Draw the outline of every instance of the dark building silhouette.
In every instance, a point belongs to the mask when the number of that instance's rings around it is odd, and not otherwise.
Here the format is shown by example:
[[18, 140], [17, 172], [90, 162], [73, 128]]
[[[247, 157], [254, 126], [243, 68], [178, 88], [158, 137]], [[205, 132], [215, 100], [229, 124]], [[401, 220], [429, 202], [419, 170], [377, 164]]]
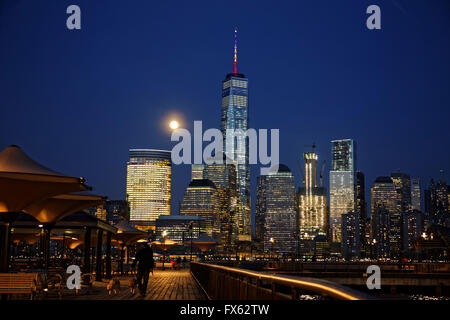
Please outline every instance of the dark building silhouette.
[[359, 212], [351, 212], [342, 215], [342, 244], [343, 254], [344, 258], [348, 260], [353, 257], [358, 258], [360, 257], [361, 240], [361, 236], [360, 232], [362, 231], [361, 227], [360, 216]]
[[449, 194], [448, 187], [442, 176], [436, 184], [432, 178], [430, 182], [429, 187], [425, 192], [425, 210], [429, 222], [436, 225], [445, 226], [449, 227]]
[[360, 253], [361, 257], [365, 257], [368, 250], [370, 232], [367, 232], [367, 225], [369, 219], [367, 215], [367, 204], [365, 194], [365, 176], [361, 171], [357, 171], [355, 177], [356, 175], [355, 192], [355, 211], [359, 214], [360, 230], [359, 232], [360, 236]]
[[106, 211], [106, 220], [111, 223], [114, 224], [118, 223], [121, 220], [129, 221], [130, 219], [130, 210], [128, 202], [125, 200], [111, 200], [106, 202], [104, 206], [104, 207]]
[[405, 213], [403, 213], [402, 226], [402, 232], [403, 248], [406, 255], [410, 258], [416, 257], [416, 251], [415, 244], [420, 238], [424, 229], [424, 216], [422, 212], [417, 210], [413, 210]]
[[375, 257], [382, 258], [391, 258], [391, 231], [390, 233], [392, 219], [389, 211], [382, 207], [377, 207], [373, 212], [371, 217], [372, 229], [372, 241], [373, 253]]

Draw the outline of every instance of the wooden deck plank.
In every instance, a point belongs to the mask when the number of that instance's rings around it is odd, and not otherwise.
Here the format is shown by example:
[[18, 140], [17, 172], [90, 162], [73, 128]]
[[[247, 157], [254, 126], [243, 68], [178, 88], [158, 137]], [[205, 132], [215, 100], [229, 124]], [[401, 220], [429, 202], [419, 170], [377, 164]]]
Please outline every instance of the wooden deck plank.
[[202, 292], [191, 275], [189, 270], [185, 269], [183, 270], [155, 270], [154, 275], [150, 274], [146, 297], [144, 298], [141, 297], [138, 290], [134, 296], [131, 295], [128, 285], [129, 276], [119, 277], [121, 287], [120, 294], [109, 296], [106, 290], [107, 280], [100, 282], [95, 282], [93, 287], [91, 293], [82, 292], [82, 294], [76, 296], [72, 290], [65, 290], [63, 299], [74, 300], [134, 300], [138, 299], [153, 300], [204, 300], [205, 298]]

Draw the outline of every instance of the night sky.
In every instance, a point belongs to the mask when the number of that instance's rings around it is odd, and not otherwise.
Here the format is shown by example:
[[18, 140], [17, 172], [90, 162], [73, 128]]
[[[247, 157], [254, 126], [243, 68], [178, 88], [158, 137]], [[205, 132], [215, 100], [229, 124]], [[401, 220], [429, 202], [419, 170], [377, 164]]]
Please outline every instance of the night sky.
[[[15, 143], [44, 165], [66, 174], [86, 177], [94, 192], [115, 199], [125, 199], [126, 165], [129, 148], [171, 149], [170, 133], [167, 129], [168, 120], [175, 116], [186, 128], [192, 129], [194, 120], [203, 120], [203, 128], [220, 128], [221, 80], [233, 70], [233, 48], [234, 26], [239, 28], [238, 70], [249, 78], [250, 128], [280, 128], [280, 161], [294, 170], [297, 186], [302, 181], [296, 162], [314, 141], [321, 161], [326, 160], [326, 172], [330, 169], [331, 139], [353, 138], [357, 143], [357, 167], [366, 174], [366, 191], [377, 177], [400, 169], [427, 184], [431, 177], [438, 178], [440, 169], [446, 170], [445, 175], [449, 181], [450, 145], [449, 141], [450, 97], [450, 2], [446, 0], [336, 1], [199, 1], [27, 0], [0, 0], [0, 149]], [[173, 212], [178, 213], [178, 204], [190, 179], [190, 166], [182, 165], [173, 167]], [[72, 4], [80, 5], [82, 30], [71, 31], [66, 28], [66, 8]], [[366, 8], [372, 4], [380, 5], [382, 30], [368, 30]], [[257, 165], [252, 170], [252, 188], [254, 192], [259, 171]], [[328, 173], [324, 184], [328, 188]]]

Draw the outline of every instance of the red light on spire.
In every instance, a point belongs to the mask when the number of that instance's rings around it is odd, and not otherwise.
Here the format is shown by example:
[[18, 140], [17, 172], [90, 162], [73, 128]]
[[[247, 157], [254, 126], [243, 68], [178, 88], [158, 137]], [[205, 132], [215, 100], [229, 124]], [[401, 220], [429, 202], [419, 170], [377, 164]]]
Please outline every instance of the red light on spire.
[[237, 71], [237, 27], [235, 27], [235, 33], [234, 50], [234, 73], [236, 77]]

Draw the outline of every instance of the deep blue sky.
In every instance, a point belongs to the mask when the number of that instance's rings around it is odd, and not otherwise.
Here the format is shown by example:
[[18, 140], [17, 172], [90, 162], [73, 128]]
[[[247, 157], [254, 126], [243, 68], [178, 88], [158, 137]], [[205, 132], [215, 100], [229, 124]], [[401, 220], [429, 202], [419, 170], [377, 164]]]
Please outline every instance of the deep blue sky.
[[[192, 128], [194, 120], [204, 120], [204, 128], [220, 126], [221, 81], [233, 68], [233, 27], [239, 27], [238, 71], [246, 74], [250, 83], [250, 126], [254, 128], [280, 128], [280, 159], [295, 172], [298, 186], [300, 179], [296, 161], [313, 141], [317, 144], [319, 156], [330, 164], [330, 139], [353, 138], [358, 142], [358, 168], [366, 174], [366, 190], [377, 176], [399, 169], [426, 182], [439, 175], [439, 169], [449, 170], [450, 156], [449, 132], [450, 102], [450, 2], [445, 0], [337, 1], [203, 1], [23, 0], [0, 0], [0, 148], [17, 143], [30, 155], [46, 166], [67, 174], [86, 177], [96, 193], [115, 199], [125, 198], [126, 163], [129, 148], [171, 148], [170, 136], [164, 125], [171, 113], [178, 113], [187, 128]], [[173, 200], [175, 214], [190, 177], [190, 167], [178, 166], [173, 169]], [[379, 4], [382, 14], [382, 30], [370, 31], [365, 27], [366, 9], [369, 4]], [[82, 31], [69, 31], [66, 27], [66, 8], [71, 4], [80, 5], [82, 13]], [[252, 171], [253, 190], [258, 172], [255, 167]]]

